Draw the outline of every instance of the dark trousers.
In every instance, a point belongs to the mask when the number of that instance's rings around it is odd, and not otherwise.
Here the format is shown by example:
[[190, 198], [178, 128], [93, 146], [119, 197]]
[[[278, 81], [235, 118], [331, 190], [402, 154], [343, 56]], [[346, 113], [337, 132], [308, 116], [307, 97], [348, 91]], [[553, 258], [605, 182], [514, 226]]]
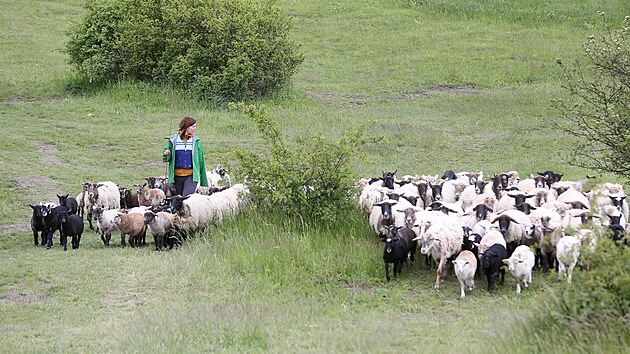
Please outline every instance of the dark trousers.
[[186, 196], [192, 194], [196, 191], [197, 183], [193, 181], [193, 176], [174, 176], [174, 182], [176, 191], [178, 195], [182, 196]]

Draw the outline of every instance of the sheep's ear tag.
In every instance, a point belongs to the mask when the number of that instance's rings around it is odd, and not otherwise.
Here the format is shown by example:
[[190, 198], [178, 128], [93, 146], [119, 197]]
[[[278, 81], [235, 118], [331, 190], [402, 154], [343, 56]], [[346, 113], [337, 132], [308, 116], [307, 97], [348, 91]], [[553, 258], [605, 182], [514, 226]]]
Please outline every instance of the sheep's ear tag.
[[386, 241], [387, 243], [391, 243], [392, 239], [390, 238], [389, 237]]

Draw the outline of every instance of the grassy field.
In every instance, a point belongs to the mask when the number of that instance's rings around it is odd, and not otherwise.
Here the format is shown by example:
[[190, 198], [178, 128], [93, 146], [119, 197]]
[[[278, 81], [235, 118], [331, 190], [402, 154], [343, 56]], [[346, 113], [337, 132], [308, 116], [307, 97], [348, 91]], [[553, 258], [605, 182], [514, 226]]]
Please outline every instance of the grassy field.
[[[122, 82], [110, 88], [78, 93], [73, 90], [75, 79], [63, 53], [64, 31], [84, 13], [79, 0], [0, 1], [0, 137], [4, 143], [0, 153], [0, 320], [0, 352], [413, 352], [538, 352], [562, 353], [625, 352], [629, 351], [602, 332], [599, 341], [567, 337], [529, 347], [509, 334], [535, 308], [540, 295], [558, 286], [555, 275], [534, 274], [534, 286], [517, 297], [510, 279], [493, 294], [485, 292], [485, 279], [478, 279], [478, 288], [460, 301], [458, 284], [451, 276], [439, 292], [431, 289], [436, 276], [419, 262], [403, 270], [402, 278], [386, 283], [382, 262], [382, 246], [367, 225], [367, 215], [350, 212], [346, 222], [333, 228], [302, 228], [264, 214], [247, 214], [189, 242], [179, 252], [154, 252], [151, 246], [140, 249], [104, 247], [94, 232], [87, 229], [79, 251], [63, 252], [57, 245], [50, 251], [34, 246], [29, 226], [30, 203], [56, 200], [56, 194], [78, 195], [82, 181], [111, 181], [128, 188], [150, 176], [165, 174], [160, 155], [164, 140], [184, 114], [197, 118], [208, 164], [228, 161], [228, 153], [236, 146], [259, 151], [263, 146], [253, 124], [242, 114], [191, 100], [167, 89]], [[264, 102], [287, 135], [302, 136], [321, 133], [332, 138], [367, 118], [377, 121], [371, 133], [385, 137], [382, 145], [369, 147], [364, 158], [353, 167], [357, 177], [380, 175], [381, 171], [397, 169], [399, 174], [440, 174], [445, 170], [483, 171], [485, 176], [517, 169], [523, 177], [546, 169], [562, 172], [572, 181], [593, 173], [566, 164], [573, 142], [549, 126], [557, 114], [550, 101], [567, 98], [555, 59], [571, 60], [581, 55], [581, 45], [589, 34], [602, 30], [596, 11], [603, 10], [614, 25], [630, 12], [625, 1], [515, 1], [509, 2], [448, 0], [326, 1], [277, 0], [276, 4], [294, 18], [294, 36], [307, 56], [291, 87]]]

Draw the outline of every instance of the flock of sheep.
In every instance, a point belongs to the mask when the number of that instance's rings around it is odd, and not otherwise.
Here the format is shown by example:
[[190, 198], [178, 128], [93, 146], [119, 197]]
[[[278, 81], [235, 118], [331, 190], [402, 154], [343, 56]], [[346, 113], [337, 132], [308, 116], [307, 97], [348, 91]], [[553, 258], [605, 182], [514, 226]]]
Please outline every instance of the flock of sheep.
[[[440, 283], [447, 274], [447, 261], [451, 260], [461, 288], [461, 297], [465, 297], [465, 288], [472, 290], [476, 273], [482, 270], [487, 276], [488, 291], [494, 290], [496, 277], [500, 276], [502, 283], [506, 267], [516, 280], [516, 292], [521, 293], [521, 284], [526, 288], [532, 281], [532, 269], [537, 266], [546, 272], [553, 266], [570, 283], [572, 279], [572, 272], [582, 252], [582, 258], [586, 258], [584, 249], [594, 250], [598, 239], [608, 236], [616, 241], [627, 239], [630, 229], [628, 225], [629, 208], [622, 185], [613, 183], [590, 184], [589, 179], [578, 181], [561, 181], [563, 175], [548, 170], [524, 179], [515, 171], [492, 175], [486, 182], [482, 172], [477, 173], [446, 171], [442, 177], [423, 175], [396, 177], [396, 171], [390, 172], [383, 171], [382, 177], [360, 180], [357, 185], [360, 189], [358, 196], [359, 207], [369, 216], [369, 223], [384, 244], [383, 258], [385, 263], [386, 279], [390, 281], [389, 264], [394, 264], [394, 278], [398, 275], [404, 263], [414, 260], [417, 246], [428, 262], [432, 258], [437, 264], [435, 288], [439, 289]], [[588, 259], [582, 259], [588, 270]]]
[[43, 246], [52, 247], [55, 233], [59, 232], [61, 244], [66, 251], [66, 239], [71, 236], [73, 249], [78, 249], [84, 226], [83, 217], [86, 215], [90, 229], [94, 229], [93, 221], [96, 221], [96, 231], [105, 246], [109, 246], [113, 230], [118, 230], [121, 235], [121, 246], [125, 247], [127, 235], [129, 244], [133, 247], [144, 245], [147, 229], [153, 237], [156, 249], [179, 247], [181, 243], [189, 234], [220, 225], [225, 217], [235, 216], [247, 207], [249, 190], [241, 183], [232, 185], [228, 175], [220, 165], [215, 165], [215, 169], [207, 172], [209, 182], [213, 184], [208, 187], [199, 187], [195, 193], [184, 197], [175, 194], [174, 186], [166, 181], [165, 177], [154, 177], [146, 178], [147, 183], [137, 184], [135, 192], [126, 188], [120, 188], [112, 181], [82, 183], [82, 192], [75, 198], [64, 195], [58, 195], [59, 203], [41, 202], [36, 205], [29, 205], [32, 209], [31, 226], [36, 246], [40, 239]]

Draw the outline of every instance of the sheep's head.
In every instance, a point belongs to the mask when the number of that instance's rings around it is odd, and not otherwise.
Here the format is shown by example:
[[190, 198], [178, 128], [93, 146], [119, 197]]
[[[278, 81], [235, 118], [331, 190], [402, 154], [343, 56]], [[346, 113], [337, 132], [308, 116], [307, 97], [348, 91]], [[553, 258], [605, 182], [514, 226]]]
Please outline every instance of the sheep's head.
[[427, 233], [424, 243], [422, 245], [421, 249], [421, 253], [424, 255], [428, 255], [431, 251], [440, 241], [441, 240], [428, 232]]

